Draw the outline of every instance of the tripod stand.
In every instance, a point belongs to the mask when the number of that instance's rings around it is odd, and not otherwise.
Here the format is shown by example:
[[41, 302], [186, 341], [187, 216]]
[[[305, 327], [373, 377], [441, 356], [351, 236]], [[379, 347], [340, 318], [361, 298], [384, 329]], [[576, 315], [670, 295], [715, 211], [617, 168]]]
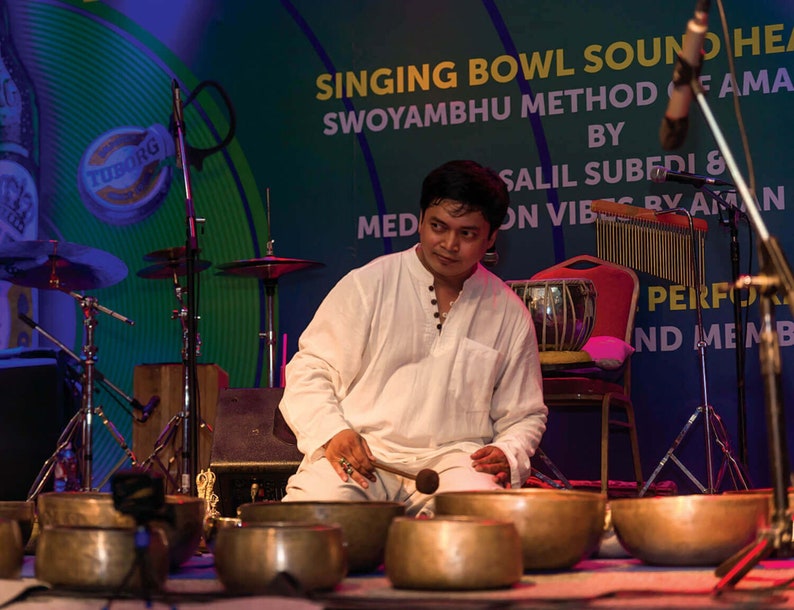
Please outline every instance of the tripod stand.
[[[700, 274], [696, 272], [692, 274], [695, 293], [698, 341], [697, 342], [700, 372], [701, 403], [690, 417], [639, 493], [640, 498], [645, 494], [668, 461], [672, 460], [702, 493], [714, 494], [721, 484], [727, 469], [731, 475], [735, 488], [748, 488], [747, 479], [732, 453], [729, 443], [728, 436], [720, 418], [709, 401], [706, 365], [706, 342], [703, 328], [702, 307], [700, 300]], [[697, 419], [702, 416], [703, 421], [706, 469], [706, 486], [676, 457], [675, 452]], [[723, 455], [722, 463], [715, 480], [712, 447], [712, 442], [717, 444]], [[688, 219], [690, 235], [694, 233], [694, 227], [691, 215], [687, 209], [676, 208], [662, 213], [685, 213]], [[692, 260], [693, 264], [698, 260], [693, 246]]]
[[[187, 423], [189, 416], [186, 408], [190, 403], [190, 381], [188, 371], [188, 350], [191, 349], [189, 339], [190, 327], [187, 320], [188, 312], [184, 299], [185, 291], [179, 282], [179, 276], [184, 267], [183, 250], [179, 249], [172, 251], [167, 262], [138, 273], [144, 277], [153, 277], [164, 278], [167, 270], [170, 274], [179, 308], [172, 312], [172, 319], [179, 319], [182, 329], [182, 370], [183, 408], [170, 419], [155, 441], [152, 453], [140, 463], [141, 470], [148, 471], [156, 465], [167, 480], [168, 487], [183, 494], [189, 493], [189, 487], [184, 480], [184, 475], [189, 474], [185, 469], [183, 461], [178, 461], [176, 473], [171, 473], [176, 460], [175, 455], [184, 454], [190, 440], [186, 436], [188, 429]], [[211, 434], [213, 429], [200, 415], [199, 404], [196, 404], [196, 413], [199, 418], [199, 428]], [[160, 458], [168, 446], [174, 446], [173, 452], [166, 462]], [[195, 342], [196, 356], [200, 355], [201, 339], [197, 334]], [[182, 432], [182, 449], [176, 446], [177, 433]]]
[[[35, 499], [54, 470], [59, 454], [75, 440], [78, 429], [80, 433], [79, 470], [82, 489], [87, 491], [101, 488], [111, 475], [128, 459], [135, 465], [136, 459], [124, 438], [105, 414], [101, 406], [95, 406], [93, 398], [96, 379], [100, 379], [122, 395], [124, 394], [104, 378], [95, 368], [96, 356], [98, 349], [94, 341], [94, 333], [97, 323], [96, 312], [100, 311], [133, 326], [134, 322], [100, 305], [96, 298], [83, 296], [75, 292], [67, 293], [80, 302], [84, 317], [85, 341], [82, 349], [85, 358], [81, 359], [24, 314], [19, 315], [21, 320], [51, 340], [75, 360], [83, 363], [83, 380], [81, 392], [81, 407], [64, 428], [57, 442], [55, 451], [45, 462], [28, 493], [28, 500]], [[125, 454], [113, 468], [107, 478], [98, 485], [93, 485], [93, 419], [95, 415], [100, 417], [103, 423]]]

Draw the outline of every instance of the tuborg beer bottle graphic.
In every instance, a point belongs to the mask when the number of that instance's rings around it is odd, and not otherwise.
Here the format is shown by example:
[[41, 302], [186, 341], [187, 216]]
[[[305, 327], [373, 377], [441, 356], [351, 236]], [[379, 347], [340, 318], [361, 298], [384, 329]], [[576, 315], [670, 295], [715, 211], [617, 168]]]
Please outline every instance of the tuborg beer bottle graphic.
[[[14, 241], [36, 240], [38, 231], [38, 197], [39, 135], [38, 110], [32, 81], [23, 66], [12, 39], [9, 12], [5, 0], [0, 0], [0, 248]], [[0, 281], [0, 348], [31, 345], [31, 331], [17, 317], [18, 312], [35, 317], [35, 290]]]

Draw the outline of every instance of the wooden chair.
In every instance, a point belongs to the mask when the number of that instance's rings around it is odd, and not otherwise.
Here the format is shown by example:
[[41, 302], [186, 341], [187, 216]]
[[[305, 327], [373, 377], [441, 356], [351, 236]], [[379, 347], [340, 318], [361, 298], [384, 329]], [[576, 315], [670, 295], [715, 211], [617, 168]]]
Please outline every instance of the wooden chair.
[[545, 351], [540, 353], [543, 373], [544, 398], [550, 410], [561, 407], [594, 409], [601, 408], [600, 468], [602, 493], [608, 493], [608, 465], [610, 432], [614, 430], [628, 431], [634, 470], [638, 493], [642, 489], [643, 479], [631, 392], [630, 360], [633, 349], [630, 344], [634, 327], [634, 321], [639, 292], [639, 279], [632, 269], [589, 255], [576, 256], [538, 272], [530, 279], [541, 280], [572, 278], [584, 278], [592, 281], [596, 290], [595, 319], [592, 335], [580, 352], [561, 352]]

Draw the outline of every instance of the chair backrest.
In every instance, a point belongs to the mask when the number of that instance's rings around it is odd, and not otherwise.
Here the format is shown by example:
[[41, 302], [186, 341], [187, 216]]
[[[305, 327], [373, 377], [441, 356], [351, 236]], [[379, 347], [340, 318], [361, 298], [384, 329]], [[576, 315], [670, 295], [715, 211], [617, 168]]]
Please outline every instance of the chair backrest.
[[627, 343], [631, 343], [639, 291], [639, 280], [637, 274], [630, 268], [589, 255], [578, 255], [540, 271], [530, 279], [539, 280], [577, 278], [584, 278], [592, 281], [596, 291], [596, 313], [592, 336], [611, 336], [619, 338]]

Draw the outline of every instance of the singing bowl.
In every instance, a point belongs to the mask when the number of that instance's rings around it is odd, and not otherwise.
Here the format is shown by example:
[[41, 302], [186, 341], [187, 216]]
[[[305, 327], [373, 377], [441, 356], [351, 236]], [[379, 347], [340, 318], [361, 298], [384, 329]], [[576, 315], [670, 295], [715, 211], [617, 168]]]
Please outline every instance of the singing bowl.
[[0, 579], [16, 579], [20, 577], [24, 554], [24, 545], [20, 527], [17, 521], [0, 517]]
[[35, 519], [35, 502], [31, 501], [0, 501], [0, 518], [10, 519], [16, 521], [19, 525], [22, 537], [23, 546], [27, 544], [31, 537], [32, 532]]
[[215, 549], [215, 544], [218, 532], [222, 529], [232, 527], [241, 527], [242, 523], [240, 519], [235, 517], [211, 517], [206, 520], [204, 530], [204, 539], [208, 549], [214, 553]]
[[615, 499], [610, 501], [612, 523], [619, 541], [630, 554], [648, 564], [670, 566], [710, 566], [720, 564], [754, 540], [760, 529], [769, 524], [769, 499], [762, 494], [749, 494], [745, 496], [735, 494], [715, 495], [692, 495]]
[[538, 489], [519, 489], [517, 490], [453, 492], [440, 493], [435, 496], [435, 511], [437, 515], [461, 515], [486, 517], [512, 522], [515, 526], [520, 537], [523, 557], [523, 570], [528, 571], [557, 570], [570, 568], [596, 550], [605, 528], [606, 512], [606, 498], [601, 494], [581, 491]]
[[347, 571], [346, 558], [342, 533], [340, 527], [314, 523], [286, 522], [265, 522], [221, 529], [217, 532], [214, 557], [217, 575], [227, 592], [236, 595], [268, 594], [275, 579], [282, 575], [287, 575], [304, 591], [332, 589], [345, 577]]
[[[770, 524], [774, 517], [775, 505], [774, 490], [771, 488], [759, 488], [761, 489], [739, 490], [731, 490], [724, 492], [727, 495], [736, 495], [740, 496], [755, 495], [762, 495], [768, 499]], [[787, 493], [787, 498], [788, 508], [794, 507], [794, 488], [788, 488]]]
[[[166, 581], [169, 567], [169, 558], [167, 540], [163, 531], [158, 528], [151, 528], [149, 543], [145, 551], [145, 560], [140, 561], [135, 546], [136, 531], [130, 528], [98, 528], [49, 526], [40, 531], [35, 560], [35, 574], [37, 578], [57, 588], [91, 591], [118, 592], [159, 591]], [[141, 572], [144, 565], [147, 572]]]
[[[135, 528], [135, 520], [132, 516], [117, 511], [114, 506], [112, 494], [101, 492], [84, 492], [49, 492], [40, 495], [38, 499], [38, 511], [41, 528], [58, 526], [63, 527], [71, 526], [101, 528]], [[204, 522], [206, 514], [206, 503], [202, 498], [180, 495], [166, 495], [166, 511], [173, 516], [173, 523], [155, 518], [151, 524], [165, 531], [168, 541], [171, 570], [176, 569], [185, 563], [198, 549], [204, 529]]]
[[238, 507], [238, 515], [244, 523], [283, 521], [313, 522], [339, 526], [343, 534], [347, 554], [348, 570], [352, 573], [362, 573], [374, 571], [382, 564], [389, 526], [394, 518], [405, 514], [405, 505], [395, 502], [260, 502], [244, 504]]
[[521, 543], [515, 525], [506, 521], [460, 516], [438, 516], [431, 519], [419, 519], [408, 517], [398, 517], [393, 520], [388, 533], [385, 555], [385, 574], [395, 588], [433, 590], [478, 590], [510, 587], [521, 579], [522, 573]]

